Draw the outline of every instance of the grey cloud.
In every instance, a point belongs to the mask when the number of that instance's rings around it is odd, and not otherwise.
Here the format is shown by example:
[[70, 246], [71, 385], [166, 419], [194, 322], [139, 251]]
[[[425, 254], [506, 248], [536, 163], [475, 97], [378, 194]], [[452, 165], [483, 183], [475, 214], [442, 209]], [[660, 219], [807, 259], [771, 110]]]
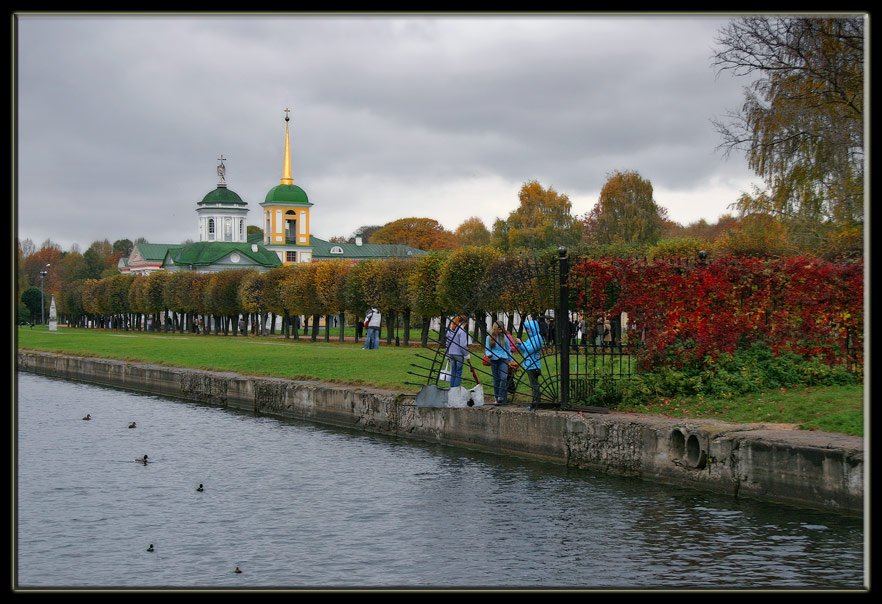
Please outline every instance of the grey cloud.
[[[83, 247], [96, 238], [137, 237], [173, 241], [195, 236], [195, 203], [215, 185], [217, 156], [227, 157], [228, 185], [249, 202], [252, 224], [259, 202], [281, 176], [285, 108], [290, 107], [294, 179], [334, 214], [342, 208], [340, 228], [325, 235], [345, 234], [374, 220], [356, 213], [372, 195], [355, 183], [396, 183], [396, 190], [414, 190], [399, 212], [428, 214], [433, 208], [420, 206], [421, 193], [465, 179], [491, 176], [516, 188], [507, 202], [514, 208], [517, 185], [533, 177], [572, 197], [598, 191], [612, 169], [635, 169], [665, 188], [691, 190], [718, 174], [746, 173], [743, 160], [723, 164], [713, 148], [719, 143], [708, 120], [740, 102], [740, 82], [714, 79], [709, 60], [715, 28], [723, 20], [523, 17], [506, 18], [345, 16], [341, 17], [289, 16], [236, 18], [166, 17], [22, 18], [18, 43], [19, 179], [19, 236], [41, 240], [63, 231]], [[94, 223], [70, 224], [85, 206], [95, 216]], [[125, 225], [123, 207], [130, 217], [149, 207], [137, 226]], [[451, 210], [463, 213], [453, 226], [473, 213], [450, 199]], [[332, 183], [334, 192], [310, 189], [313, 183]], [[54, 211], [37, 210], [49, 198]]]

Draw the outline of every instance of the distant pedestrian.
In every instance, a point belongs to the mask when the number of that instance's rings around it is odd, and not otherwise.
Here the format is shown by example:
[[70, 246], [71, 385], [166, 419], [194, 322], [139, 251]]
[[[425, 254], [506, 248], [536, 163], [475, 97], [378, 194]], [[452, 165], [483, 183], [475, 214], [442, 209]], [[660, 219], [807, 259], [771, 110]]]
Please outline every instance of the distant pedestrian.
[[367, 332], [364, 348], [366, 350], [379, 349], [379, 333], [381, 325], [381, 313], [377, 308], [373, 306], [367, 311], [364, 324]]
[[549, 331], [547, 319], [546, 315], [539, 316], [538, 322], [540, 331], [540, 335], [544, 341], [548, 341], [548, 331]]

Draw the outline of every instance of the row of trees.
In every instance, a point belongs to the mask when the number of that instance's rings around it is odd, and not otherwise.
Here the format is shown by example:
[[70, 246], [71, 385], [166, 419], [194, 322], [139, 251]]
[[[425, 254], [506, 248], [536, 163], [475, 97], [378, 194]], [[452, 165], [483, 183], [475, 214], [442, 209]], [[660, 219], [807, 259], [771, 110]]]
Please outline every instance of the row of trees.
[[[185, 332], [195, 331], [198, 319], [216, 333], [235, 334], [239, 317], [248, 316], [254, 333], [271, 333], [279, 316], [284, 336], [299, 338], [300, 331], [312, 326], [311, 337], [316, 338], [321, 317], [329, 326], [336, 315], [340, 324], [339, 339], [343, 339], [343, 329], [348, 320], [358, 326], [368, 307], [376, 306], [383, 311], [388, 342], [398, 341], [397, 328], [402, 327], [405, 345], [409, 344], [412, 318], [420, 319], [423, 345], [427, 343], [430, 319], [457, 311], [466, 301], [465, 296], [478, 288], [488, 269], [500, 256], [493, 248], [468, 247], [451, 253], [435, 252], [416, 259], [375, 260], [356, 263], [333, 261], [283, 266], [264, 272], [236, 269], [210, 273], [156, 271], [149, 275], [118, 275], [75, 282], [61, 292], [56, 301], [59, 316], [73, 326], [88, 326], [146, 330], [148, 317], [152, 326], [164, 325], [164, 329]], [[330, 329], [325, 329], [324, 338], [330, 338]]]
[[[328, 327], [336, 315], [342, 342], [346, 323], [360, 325], [367, 308], [374, 305], [383, 311], [387, 344], [399, 344], [398, 329], [402, 329], [404, 345], [409, 345], [412, 321], [421, 323], [421, 344], [428, 345], [430, 319], [460, 313], [482, 291], [481, 308], [467, 307], [473, 315], [502, 314], [545, 312], [553, 303], [554, 281], [529, 283], [505, 278], [520, 259], [502, 255], [492, 247], [471, 247], [451, 252], [434, 252], [420, 258], [352, 263], [333, 261], [279, 267], [266, 272], [238, 269], [209, 273], [159, 271], [147, 276], [122, 275], [81, 281], [61, 293], [57, 310], [71, 325], [146, 330], [149, 320], [155, 328], [193, 333], [201, 322], [204, 333], [236, 335], [240, 318], [249, 317], [252, 334], [271, 335], [278, 316], [285, 336], [318, 338], [321, 317]], [[815, 258], [795, 257], [764, 259], [728, 256], [700, 262], [602, 256], [597, 258], [574, 257], [570, 274], [571, 310], [591, 320], [605, 313], [628, 312], [629, 322], [641, 333], [639, 357], [644, 367], [713, 363], [719, 354], [732, 353], [761, 341], [774, 350], [823, 359], [832, 364], [848, 361], [858, 368], [862, 366], [863, 318], [863, 262], [831, 262]], [[473, 337], [482, 342], [487, 326], [478, 320]], [[549, 252], [531, 260], [554, 265], [555, 254]], [[324, 340], [331, 339], [331, 327], [324, 329]]]

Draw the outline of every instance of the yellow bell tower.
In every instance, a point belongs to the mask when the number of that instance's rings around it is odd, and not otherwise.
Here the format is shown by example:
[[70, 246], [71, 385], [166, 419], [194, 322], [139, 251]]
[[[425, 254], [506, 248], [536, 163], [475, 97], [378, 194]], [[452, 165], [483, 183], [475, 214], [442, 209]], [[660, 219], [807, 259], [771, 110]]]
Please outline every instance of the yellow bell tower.
[[267, 194], [264, 202], [260, 204], [264, 213], [264, 246], [278, 254], [281, 261], [285, 264], [312, 261], [312, 249], [310, 245], [309, 215], [311, 206], [305, 191], [294, 183], [291, 173], [289, 130], [289, 109], [285, 109], [285, 120], [286, 124], [283, 175], [279, 184], [271, 189]]

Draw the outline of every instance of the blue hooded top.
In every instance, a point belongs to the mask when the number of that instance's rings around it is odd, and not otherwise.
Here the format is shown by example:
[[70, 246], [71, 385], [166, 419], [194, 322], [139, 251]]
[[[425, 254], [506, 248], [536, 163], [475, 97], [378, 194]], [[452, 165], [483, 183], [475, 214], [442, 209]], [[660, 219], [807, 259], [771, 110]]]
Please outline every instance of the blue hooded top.
[[524, 358], [522, 366], [525, 370], [536, 370], [541, 369], [540, 351], [544, 343], [540, 333], [538, 321], [532, 320], [525, 321], [524, 326], [527, 331], [527, 338], [518, 345], [519, 351], [523, 354]]

